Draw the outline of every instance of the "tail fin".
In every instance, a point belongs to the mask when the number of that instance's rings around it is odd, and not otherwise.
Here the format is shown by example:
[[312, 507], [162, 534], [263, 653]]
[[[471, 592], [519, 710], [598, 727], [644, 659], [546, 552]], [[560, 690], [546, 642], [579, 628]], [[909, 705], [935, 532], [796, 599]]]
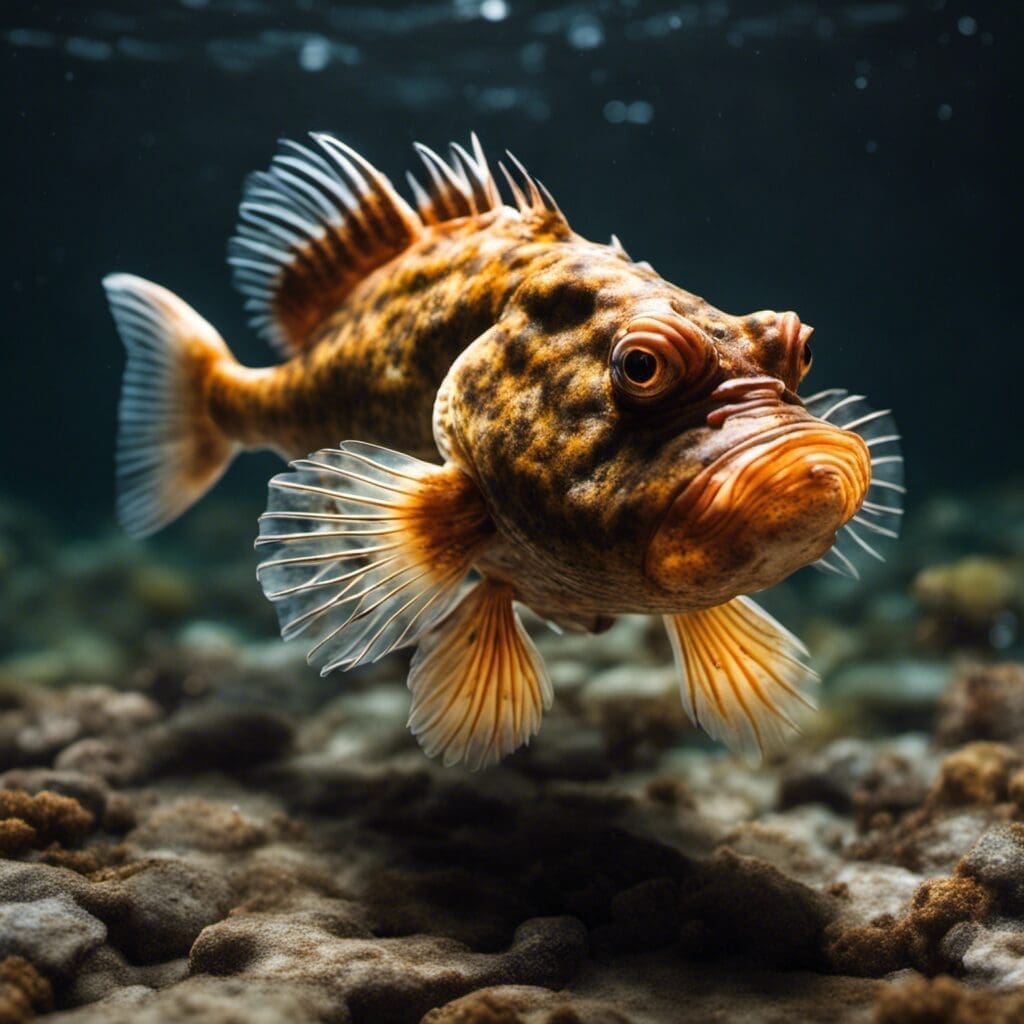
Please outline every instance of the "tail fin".
[[102, 281], [116, 326], [128, 354], [120, 401], [117, 458], [117, 518], [128, 533], [139, 538], [150, 534], [177, 518], [218, 480], [239, 447], [219, 429], [208, 411], [205, 386], [216, 363], [233, 358], [219, 333], [187, 304], [165, 288], [130, 274], [111, 274]]

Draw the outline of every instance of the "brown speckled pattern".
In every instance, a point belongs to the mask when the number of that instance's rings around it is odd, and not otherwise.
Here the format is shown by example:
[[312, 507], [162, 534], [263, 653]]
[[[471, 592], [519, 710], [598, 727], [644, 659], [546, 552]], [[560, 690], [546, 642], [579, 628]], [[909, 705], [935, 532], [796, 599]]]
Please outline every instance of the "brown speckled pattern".
[[[589, 617], [632, 611], [680, 611], [679, 598], [657, 587], [644, 573], [644, 556], [655, 531], [683, 486], [736, 443], [738, 438], [805, 415], [795, 393], [802, 372], [779, 315], [769, 310], [736, 318], [664, 280], [646, 264], [633, 264], [622, 252], [575, 236], [557, 214], [534, 212], [522, 216], [506, 207], [430, 227], [410, 249], [370, 274], [316, 331], [306, 351], [282, 366], [261, 370], [226, 369], [210, 383], [211, 408], [222, 429], [248, 446], [269, 446], [292, 458], [351, 437], [437, 460], [430, 417], [441, 381], [445, 391], [437, 406], [439, 442], [479, 486], [497, 527], [496, 540], [477, 564], [482, 571], [515, 583], [520, 598], [542, 613]], [[719, 370], [700, 391], [644, 412], [625, 408], [615, 398], [608, 368], [611, 346], [632, 317], [647, 314], [684, 316], [714, 344]], [[706, 414], [723, 403], [710, 397], [715, 386], [730, 377], [777, 377], [787, 388], [773, 407], [747, 419], [746, 433], [709, 428]]]

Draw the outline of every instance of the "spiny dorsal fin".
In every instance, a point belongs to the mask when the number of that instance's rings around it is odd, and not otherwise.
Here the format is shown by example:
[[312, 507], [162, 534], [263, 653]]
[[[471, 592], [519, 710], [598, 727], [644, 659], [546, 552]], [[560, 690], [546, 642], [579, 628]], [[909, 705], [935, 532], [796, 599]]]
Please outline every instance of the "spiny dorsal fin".
[[447, 162], [430, 148], [421, 143], [414, 143], [414, 147], [426, 170], [427, 184], [425, 189], [411, 173], [407, 173], [407, 179], [414, 194], [421, 219], [428, 224], [436, 224], [462, 217], [477, 215], [501, 207], [502, 200], [477, 137], [474, 132], [471, 136], [472, 155], [457, 143], [450, 143], [451, 159]]
[[316, 327], [329, 315], [360, 280], [411, 245], [422, 234], [423, 222], [380, 172], [348, 146], [328, 134], [311, 133], [311, 148], [284, 139], [268, 170], [251, 174], [245, 185], [237, 233], [228, 244], [235, 285], [245, 296], [253, 327], [270, 341], [287, 358], [307, 348]]
[[[434, 225], [459, 218], [481, 214], [502, 207], [502, 199], [477, 136], [473, 133], [471, 137], [472, 154], [457, 143], [451, 143], [451, 159], [447, 162], [429, 147], [415, 142], [414, 147], [426, 169], [426, 187], [409, 172], [407, 178], [415, 199], [420, 217], [425, 224]], [[530, 175], [515, 156], [506, 151], [508, 158], [521, 178], [517, 180], [503, 163], [498, 164], [510, 188], [515, 208], [521, 216], [552, 218], [559, 228], [568, 231], [568, 223], [551, 194], [542, 183]]]
[[568, 229], [568, 223], [550, 192], [542, 182], [532, 176], [514, 154], [506, 149], [506, 155], [520, 175], [523, 182], [518, 183], [502, 162], [498, 164], [512, 192], [517, 208], [521, 215], [553, 214]]

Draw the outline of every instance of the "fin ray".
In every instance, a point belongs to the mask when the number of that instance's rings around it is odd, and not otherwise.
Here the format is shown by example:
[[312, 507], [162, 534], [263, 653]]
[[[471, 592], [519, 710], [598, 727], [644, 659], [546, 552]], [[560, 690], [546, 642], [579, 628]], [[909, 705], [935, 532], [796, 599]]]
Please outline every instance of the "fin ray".
[[131, 536], [146, 537], [178, 517], [220, 478], [239, 446], [221, 432], [210, 416], [205, 399], [206, 384], [215, 364], [234, 361], [219, 332], [182, 300], [163, 287], [129, 274], [110, 274], [102, 282], [127, 358], [118, 413], [117, 468], [117, 514], [122, 525]]
[[381, 173], [345, 144], [325, 133], [311, 133], [311, 147], [284, 139], [268, 170], [254, 173], [246, 182], [239, 212], [239, 224], [228, 248], [236, 288], [245, 296], [251, 324], [286, 358], [307, 348], [316, 329], [362, 278], [410, 246], [422, 234], [423, 222]]
[[276, 606], [283, 636], [288, 639], [305, 633], [312, 641], [307, 660], [320, 666], [321, 674], [375, 660], [414, 641], [453, 606], [473, 559], [490, 537], [491, 527], [483, 502], [469, 478], [454, 466], [440, 467], [366, 443], [346, 442], [336, 449], [326, 449], [292, 463], [288, 471], [271, 479], [267, 512], [261, 518], [257, 547], [270, 549], [256, 571], [265, 594]]
[[512, 587], [486, 579], [476, 584], [445, 619], [422, 638], [410, 669], [409, 686], [413, 696], [408, 725], [429, 757], [441, 756], [446, 767], [463, 761], [474, 770], [494, 764], [531, 739], [539, 729], [543, 712], [551, 705], [553, 694], [543, 662], [514, 610]]
[[781, 747], [791, 732], [799, 732], [798, 718], [803, 709], [815, 707], [805, 689], [818, 678], [806, 663], [807, 650], [796, 637], [747, 597], [740, 597], [711, 609], [663, 617], [681, 679], [682, 701], [689, 718], [712, 736], [751, 760], [758, 761], [764, 753]]
[[903, 459], [900, 449], [900, 437], [890, 410], [872, 410], [863, 396], [848, 394], [844, 389], [829, 389], [804, 399], [804, 405], [812, 415], [858, 434], [872, 453], [872, 478], [860, 510], [838, 533], [833, 547], [815, 564], [816, 568], [857, 579], [861, 566], [870, 561], [885, 562], [885, 544], [878, 550], [857, 533], [855, 523], [888, 540], [898, 539], [902, 513], [902, 497], [906, 492], [903, 480]]

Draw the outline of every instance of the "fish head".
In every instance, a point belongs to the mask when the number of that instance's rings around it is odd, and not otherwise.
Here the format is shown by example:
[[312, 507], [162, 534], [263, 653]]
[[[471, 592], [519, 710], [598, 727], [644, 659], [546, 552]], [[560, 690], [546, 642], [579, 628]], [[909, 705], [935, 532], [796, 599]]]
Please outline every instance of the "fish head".
[[[686, 397], [692, 417], [665, 449], [679, 452], [674, 471], [666, 467], [666, 477], [675, 480], [645, 554], [644, 573], [652, 582], [690, 605], [713, 604], [768, 587], [823, 556], [835, 544], [838, 531], [859, 512], [872, 480], [870, 451], [861, 436], [811, 414], [796, 393], [813, 360], [809, 342], [813, 329], [792, 312], [763, 311], [740, 317], [720, 315], [707, 319], [694, 309], [690, 316], [665, 317], [662, 335], [685, 337], [688, 349], [713, 352], [717, 372], [702, 379], [697, 392]], [[645, 320], [638, 335], [631, 323], [610, 360], [613, 374], [617, 359], [624, 370], [638, 344], [643, 352], [649, 328]]]
[[708, 606], [770, 585], [824, 554], [863, 501], [871, 476], [869, 451], [858, 436], [812, 417], [795, 392], [809, 365], [808, 328], [792, 313], [731, 316], [613, 253], [578, 257], [569, 265], [554, 262], [530, 275], [493, 328], [466, 349], [452, 367], [435, 404], [435, 435], [442, 453], [458, 462], [479, 483], [500, 531], [516, 550], [530, 554], [532, 567], [579, 596], [581, 606], [638, 611]]

